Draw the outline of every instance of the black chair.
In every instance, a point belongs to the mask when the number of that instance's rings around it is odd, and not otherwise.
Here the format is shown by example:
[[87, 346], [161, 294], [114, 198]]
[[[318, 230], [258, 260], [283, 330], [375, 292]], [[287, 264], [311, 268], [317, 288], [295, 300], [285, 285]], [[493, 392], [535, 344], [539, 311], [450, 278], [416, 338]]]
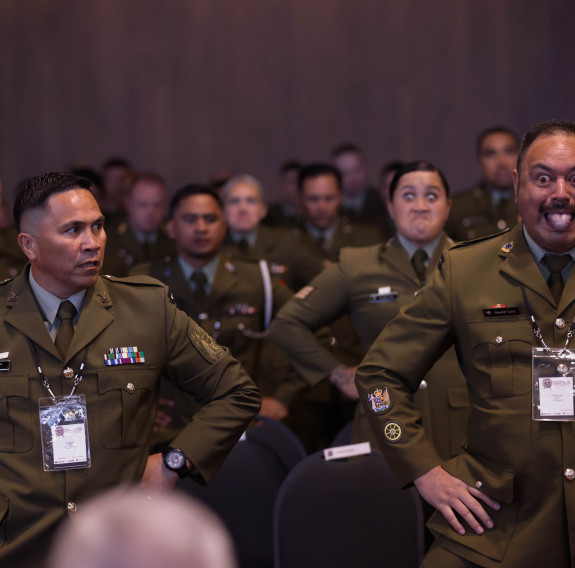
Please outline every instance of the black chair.
[[353, 427], [353, 421], [351, 421], [341, 429], [331, 442], [330, 447], [335, 447], [347, 445], [351, 444], [352, 435]]
[[342, 460], [324, 461], [323, 452], [318, 452], [305, 459], [288, 475], [278, 494], [274, 510], [274, 568], [360, 568], [370, 566], [384, 566], [388, 568], [417, 568], [422, 562], [424, 551], [424, 528], [421, 501], [415, 487], [401, 491], [381, 453], [375, 451], [368, 455]]
[[233, 538], [241, 568], [270, 568], [273, 564], [273, 549], [272, 518], [274, 502], [281, 485], [291, 469], [306, 456], [302, 445], [294, 434], [283, 424], [269, 418], [259, 417], [255, 423], [247, 429], [245, 439], [237, 443], [210, 485], [203, 487], [188, 479], [178, 481], [178, 487], [208, 505], [222, 518]]

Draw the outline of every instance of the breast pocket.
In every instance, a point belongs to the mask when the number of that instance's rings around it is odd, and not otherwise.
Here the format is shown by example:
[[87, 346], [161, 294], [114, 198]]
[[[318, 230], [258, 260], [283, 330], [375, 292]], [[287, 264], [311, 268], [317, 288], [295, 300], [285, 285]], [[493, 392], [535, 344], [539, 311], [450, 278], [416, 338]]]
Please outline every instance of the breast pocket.
[[32, 410], [30, 405], [29, 382], [29, 375], [0, 376], [0, 452], [22, 452], [30, 450], [32, 446]]
[[109, 449], [135, 447], [144, 445], [149, 438], [154, 418], [156, 394], [158, 377], [154, 370], [132, 368], [120, 369], [116, 368], [98, 370], [98, 382], [100, 425], [103, 446]]
[[478, 362], [490, 372], [490, 393], [492, 397], [503, 397], [527, 394], [531, 391], [530, 372], [525, 372], [526, 368], [531, 369], [531, 352], [533, 344], [533, 334], [529, 320], [502, 320], [498, 321], [485, 321], [469, 322], [469, 328], [470, 340]]

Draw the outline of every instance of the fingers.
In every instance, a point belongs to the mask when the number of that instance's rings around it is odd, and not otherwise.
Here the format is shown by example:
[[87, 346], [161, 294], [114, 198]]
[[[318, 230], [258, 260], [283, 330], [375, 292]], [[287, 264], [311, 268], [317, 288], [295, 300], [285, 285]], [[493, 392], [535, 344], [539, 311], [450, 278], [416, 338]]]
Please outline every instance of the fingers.
[[468, 486], [468, 490], [470, 494], [477, 498], [481, 500], [494, 510], [499, 510], [501, 507], [500, 503], [492, 498], [473, 487]]

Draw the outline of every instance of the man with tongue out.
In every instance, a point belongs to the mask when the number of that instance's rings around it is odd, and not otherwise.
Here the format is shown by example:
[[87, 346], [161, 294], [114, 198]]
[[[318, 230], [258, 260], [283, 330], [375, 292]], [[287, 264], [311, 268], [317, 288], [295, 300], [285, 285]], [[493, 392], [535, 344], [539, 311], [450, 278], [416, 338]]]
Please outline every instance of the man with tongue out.
[[[572, 274], [575, 252], [575, 123], [555, 121], [533, 125], [523, 139], [514, 176], [515, 197], [523, 222], [512, 230], [469, 243], [463, 243], [446, 252], [433, 281], [386, 327], [364, 359], [356, 377], [359, 395], [380, 444], [401, 485], [415, 484], [422, 496], [438, 510], [427, 524], [437, 539], [423, 562], [423, 567], [458, 567], [575, 566], [575, 417], [573, 396], [575, 343], [570, 341], [570, 322], [575, 320], [575, 278]], [[421, 379], [437, 358], [454, 343], [468, 386], [471, 406], [466, 452], [448, 461], [443, 461], [425, 434], [411, 397]], [[388, 389], [391, 403], [385, 412], [375, 412], [369, 402], [377, 389]]]

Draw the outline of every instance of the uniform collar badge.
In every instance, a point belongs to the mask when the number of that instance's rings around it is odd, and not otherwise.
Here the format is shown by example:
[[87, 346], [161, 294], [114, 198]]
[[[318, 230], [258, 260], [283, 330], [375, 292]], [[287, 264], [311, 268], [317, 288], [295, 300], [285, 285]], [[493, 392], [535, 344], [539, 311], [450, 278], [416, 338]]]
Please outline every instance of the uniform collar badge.
[[515, 241], [510, 241], [504, 245], [501, 249], [502, 252], [506, 253], [510, 252], [513, 248], [515, 243], [513, 242]]
[[103, 304], [109, 303], [111, 301], [109, 297], [106, 292], [101, 293], [97, 294]]

